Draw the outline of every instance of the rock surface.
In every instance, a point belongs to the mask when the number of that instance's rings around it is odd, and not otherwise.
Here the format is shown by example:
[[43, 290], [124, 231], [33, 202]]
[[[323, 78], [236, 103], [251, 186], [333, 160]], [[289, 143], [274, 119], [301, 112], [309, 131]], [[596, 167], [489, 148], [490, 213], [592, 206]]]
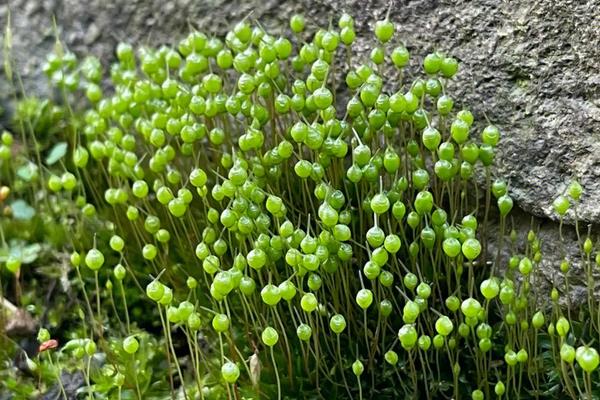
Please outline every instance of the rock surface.
[[[508, 2], [492, 0], [461, 1], [413, 0], [395, 0], [390, 14], [398, 29], [397, 35], [410, 50], [417, 64], [428, 51], [438, 49], [453, 55], [461, 61], [461, 68], [452, 90], [459, 106], [469, 104], [479, 122], [488, 119], [503, 129], [502, 153], [498, 158], [498, 174], [509, 178], [511, 192], [517, 205], [527, 213], [546, 219], [557, 219], [551, 208], [552, 200], [564, 189], [572, 177], [578, 177], [585, 189], [577, 214], [587, 223], [600, 224], [600, 70], [600, 3], [596, 0], [515, 0]], [[14, 40], [13, 59], [29, 93], [43, 94], [47, 92], [45, 77], [39, 73], [40, 63], [52, 47], [54, 40], [52, 16], [56, 15], [61, 39], [75, 52], [95, 54], [107, 64], [113, 59], [113, 49], [118, 41], [159, 44], [176, 42], [192, 27], [215, 33], [222, 33], [240, 19], [250, 14], [269, 29], [285, 29], [289, 16], [295, 12], [303, 12], [313, 21], [325, 26], [329, 19], [344, 11], [354, 15], [360, 40], [355, 47], [364, 54], [372, 44], [372, 22], [385, 16], [389, 2], [380, 0], [264, 0], [260, 1], [220, 0], [197, 1], [193, 0], [13, 0], [10, 5], [0, 5], [0, 25], [5, 27], [8, 7], [11, 9]], [[556, 224], [546, 220], [541, 228], [550, 249], [557, 249]], [[6, 106], [10, 91], [6, 81], [0, 78], [0, 101]], [[560, 255], [556, 250], [549, 255], [547, 268], [554, 268]], [[550, 279], [551, 270], [544, 274]]]

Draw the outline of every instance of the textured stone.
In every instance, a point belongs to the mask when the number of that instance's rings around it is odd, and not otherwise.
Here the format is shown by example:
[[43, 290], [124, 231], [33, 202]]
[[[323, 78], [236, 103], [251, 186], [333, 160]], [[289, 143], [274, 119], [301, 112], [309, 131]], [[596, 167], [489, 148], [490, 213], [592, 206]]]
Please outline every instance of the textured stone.
[[[579, 178], [586, 191], [576, 213], [585, 222], [600, 224], [600, 71], [597, 66], [600, 59], [600, 4], [597, 0], [515, 0], [508, 2], [493, 0], [459, 1], [414, 0], [394, 2], [390, 14], [398, 29], [397, 34], [414, 56], [412, 61], [414, 68], [426, 53], [437, 49], [453, 55], [461, 61], [461, 69], [451, 88], [458, 107], [465, 104], [470, 106], [479, 122], [477, 126], [480, 130], [486, 118], [502, 128], [503, 136], [496, 175], [507, 177], [516, 205], [527, 213], [546, 219], [557, 220], [550, 204], [574, 176]], [[240, 19], [250, 14], [267, 28], [276, 32], [286, 28], [288, 17], [295, 12], [304, 12], [310, 24], [328, 25], [329, 18], [345, 11], [355, 16], [359, 40], [355, 46], [359, 54], [365, 55], [374, 42], [371, 33], [373, 21], [385, 17], [389, 2], [378, 0], [264, 0], [260, 1], [190, 0], [13, 0], [11, 4], [14, 38], [13, 58], [29, 93], [47, 94], [47, 84], [39, 69], [40, 63], [52, 47], [54, 40], [51, 15], [56, 15], [60, 36], [74, 52], [97, 55], [107, 66], [113, 58], [114, 47], [119, 40], [157, 45], [176, 41], [193, 27], [220, 35]], [[548, 249], [557, 249], [556, 223], [543, 222], [542, 230]], [[0, 77], [0, 94], [5, 99], [10, 96], [9, 86]], [[0, 25], [5, 26], [8, 6], [0, 5]], [[552, 269], [560, 257], [555, 251], [547, 261]], [[567, 222], [572, 223], [573, 214], [568, 214]], [[551, 271], [544, 275], [550, 280]]]

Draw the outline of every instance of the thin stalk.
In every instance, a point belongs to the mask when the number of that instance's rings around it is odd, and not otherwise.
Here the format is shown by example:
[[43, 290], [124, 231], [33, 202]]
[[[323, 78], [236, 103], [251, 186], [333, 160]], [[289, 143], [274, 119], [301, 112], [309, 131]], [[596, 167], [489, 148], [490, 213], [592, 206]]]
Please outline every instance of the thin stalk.
[[281, 386], [280, 379], [276, 362], [274, 355], [273, 348], [274, 347], [270, 346], [270, 354], [274, 369], [277, 384], [278, 396], [278, 400], [281, 400]]

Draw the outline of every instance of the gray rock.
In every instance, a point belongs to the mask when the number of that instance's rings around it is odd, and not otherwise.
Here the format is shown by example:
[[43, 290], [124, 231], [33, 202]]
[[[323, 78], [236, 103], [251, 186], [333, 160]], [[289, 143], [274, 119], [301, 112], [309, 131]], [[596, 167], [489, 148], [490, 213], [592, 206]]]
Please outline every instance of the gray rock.
[[64, 396], [69, 400], [76, 400], [78, 397], [79, 391], [86, 386], [84, 375], [80, 370], [73, 373], [62, 372], [60, 377], [64, 394], [61, 390], [60, 386], [57, 384], [48, 390], [49, 391], [40, 397], [43, 400], [51, 400], [58, 399]]
[[[411, 51], [415, 68], [426, 52], [438, 49], [453, 55], [461, 61], [461, 70], [451, 88], [458, 106], [469, 105], [479, 122], [478, 131], [483, 127], [486, 118], [501, 128], [503, 133], [502, 150], [498, 157], [497, 175], [507, 177], [516, 205], [527, 213], [546, 219], [557, 220], [550, 204], [574, 176], [579, 178], [586, 191], [576, 213], [585, 222], [600, 224], [600, 78], [598, 63], [600, 55], [600, 2], [593, 0], [517, 0], [502, 2], [494, 0], [454, 1], [419, 0], [397, 1], [392, 6], [391, 17], [398, 27], [397, 35]], [[250, 13], [268, 29], [282, 30], [292, 12], [304, 12], [311, 24], [327, 25], [330, 18], [346, 11], [355, 16], [359, 39], [355, 47], [363, 56], [373, 44], [372, 23], [385, 16], [389, 2], [380, 0], [287, 0], [239, 1], [212, 0], [204, 1], [180, 0], [13, 0], [11, 4], [14, 39], [13, 58], [29, 93], [48, 94], [48, 86], [39, 69], [41, 61], [53, 46], [52, 15], [56, 15], [60, 36], [74, 52], [97, 55], [107, 66], [113, 58], [114, 47], [119, 40], [151, 44], [174, 43], [193, 27], [219, 34]], [[557, 247], [556, 225], [552, 224], [545, 241], [551, 250]], [[10, 86], [0, 77], [0, 92], [6, 106]], [[0, 25], [5, 26], [8, 6], [0, 5]], [[574, 216], [571, 212], [566, 221], [571, 224]]]

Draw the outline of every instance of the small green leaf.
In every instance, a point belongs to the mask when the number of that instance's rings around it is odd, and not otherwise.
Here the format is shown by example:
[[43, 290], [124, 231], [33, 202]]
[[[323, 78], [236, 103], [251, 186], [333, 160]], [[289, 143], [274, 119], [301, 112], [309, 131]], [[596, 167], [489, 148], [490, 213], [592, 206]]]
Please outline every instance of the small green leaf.
[[31, 162], [27, 162], [26, 164], [18, 168], [16, 172], [17, 176], [27, 182], [31, 182], [37, 175], [38, 166]]
[[46, 159], [46, 163], [47, 165], [51, 165], [55, 163], [61, 159], [63, 157], [64, 157], [67, 151], [68, 145], [66, 142], [58, 142], [52, 149], [48, 155]]
[[86, 342], [84, 339], [78, 338], [79, 339], [74, 339], [70, 340], [64, 344], [61, 351], [63, 352], [67, 352], [76, 349], [76, 348], [85, 346]]
[[27, 264], [31, 263], [36, 260], [40, 253], [42, 249], [41, 245], [37, 243], [36, 243], [26, 246], [22, 249], [21, 260], [23, 264]]
[[11, 205], [12, 213], [14, 218], [20, 220], [30, 220], [34, 217], [36, 213], [35, 209], [30, 206], [24, 201], [20, 199], [15, 201]]

